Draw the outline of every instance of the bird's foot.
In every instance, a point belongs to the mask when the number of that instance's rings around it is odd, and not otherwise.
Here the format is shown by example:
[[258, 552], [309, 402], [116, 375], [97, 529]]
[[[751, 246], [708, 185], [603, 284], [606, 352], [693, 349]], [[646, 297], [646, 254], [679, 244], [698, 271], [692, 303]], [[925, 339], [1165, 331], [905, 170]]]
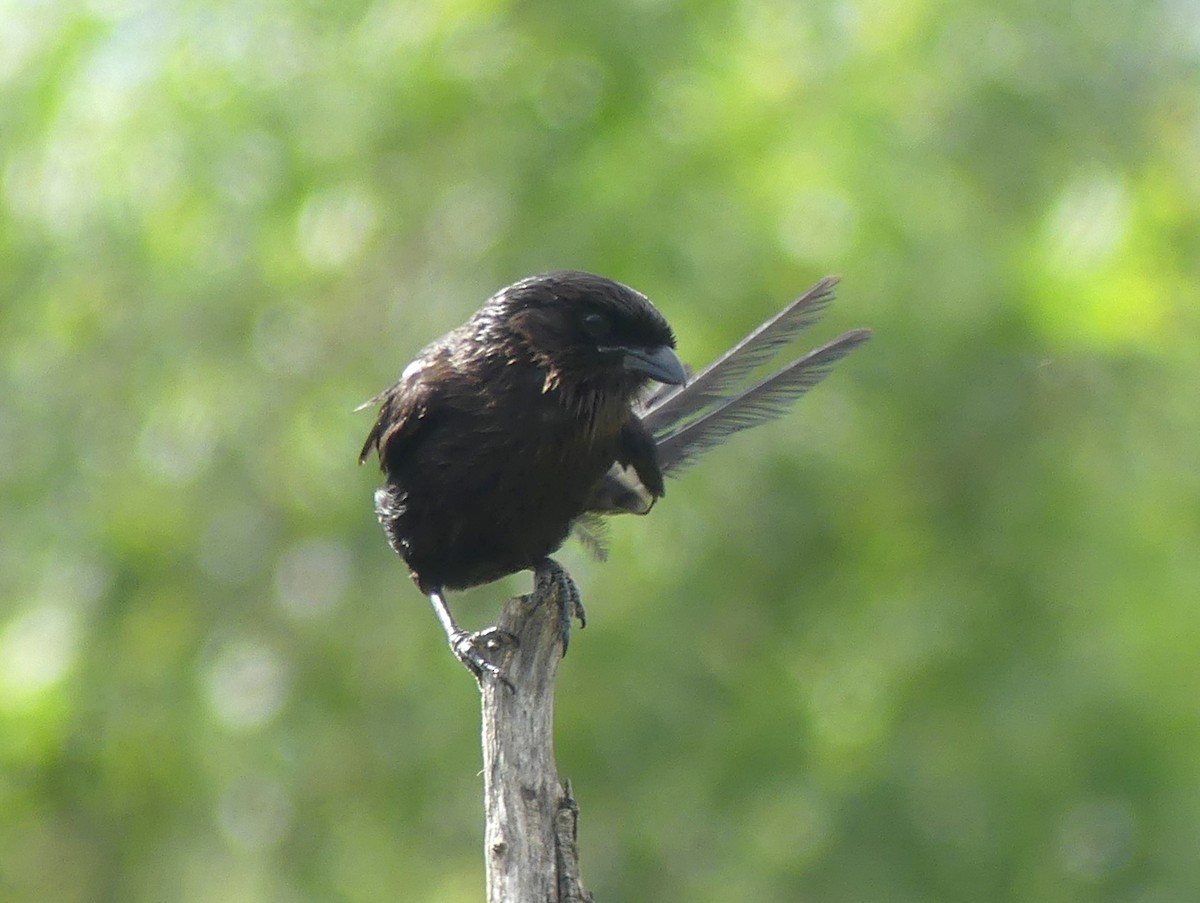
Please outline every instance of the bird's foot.
[[455, 656], [477, 679], [482, 681], [485, 675], [496, 681], [501, 682], [511, 690], [513, 686], [493, 659], [507, 646], [517, 643], [517, 638], [511, 633], [496, 627], [492, 627], [476, 632], [470, 632], [456, 628], [449, 636], [449, 645]]
[[566, 653], [569, 643], [573, 619], [578, 618], [581, 629], [586, 627], [586, 614], [577, 585], [566, 570], [551, 558], [545, 558], [535, 571], [535, 596], [541, 596], [552, 590], [560, 608], [561, 620], [561, 632], [563, 639], [563, 655]]

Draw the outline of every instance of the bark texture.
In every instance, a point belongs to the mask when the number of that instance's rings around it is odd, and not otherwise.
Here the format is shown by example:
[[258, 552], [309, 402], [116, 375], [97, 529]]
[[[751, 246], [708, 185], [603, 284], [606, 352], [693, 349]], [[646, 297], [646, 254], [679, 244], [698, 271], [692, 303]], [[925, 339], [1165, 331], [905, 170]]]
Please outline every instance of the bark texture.
[[552, 581], [533, 594], [509, 599], [496, 627], [514, 636], [516, 641], [502, 643], [492, 654], [510, 684], [485, 678], [482, 684], [483, 714], [482, 723], [486, 813], [485, 844], [488, 903], [589, 903], [593, 897], [582, 888], [576, 840], [579, 810], [568, 785], [559, 780], [554, 758], [553, 741], [554, 684], [563, 651], [560, 585]]

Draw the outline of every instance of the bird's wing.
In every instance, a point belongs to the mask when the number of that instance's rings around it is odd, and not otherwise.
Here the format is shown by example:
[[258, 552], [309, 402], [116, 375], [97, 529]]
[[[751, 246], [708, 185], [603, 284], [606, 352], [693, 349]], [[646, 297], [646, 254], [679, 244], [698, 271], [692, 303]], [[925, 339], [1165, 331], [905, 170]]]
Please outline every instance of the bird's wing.
[[626, 512], [640, 514], [648, 513], [656, 500], [664, 494], [663, 475], [659, 467], [655, 441], [637, 417], [633, 415], [622, 429], [620, 446], [616, 458], [605, 475], [593, 489], [586, 506], [589, 512], [610, 513]]
[[358, 462], [363, 464], [373, 450], [378, 451], [382, 466], [385, 448], [392, 447], [394, 453], [398, 449], [397, 443], [405, 442], [415, 433], [429, 409], [432, 383], [420, 378], [421, 374], [410, 366], [398, 382], [355, 410], [361, 410], [375, 403], [381, 403], [376, 420], [363, 445]]

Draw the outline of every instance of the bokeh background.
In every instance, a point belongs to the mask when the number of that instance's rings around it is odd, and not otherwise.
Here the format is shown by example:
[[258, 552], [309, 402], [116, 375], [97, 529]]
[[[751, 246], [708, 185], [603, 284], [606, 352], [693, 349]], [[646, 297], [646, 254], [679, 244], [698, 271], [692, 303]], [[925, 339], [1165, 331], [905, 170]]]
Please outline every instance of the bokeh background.
[[[1200, 883], [1200, 7], [1186, 1], [706, 0], [446, 0], [13, 3], [0, 14], [0, 900], [59, 901], [475, 901], [483, 898], [477, 692], [373, 521], [374, 469], [354, 462], [370, 416], [351, 409], [391, 381], [422, 344], [464, 319], [493, 289], [528, 273], [566, 265], [602, 272], [647, 291], [675, 325], [684, 358], [700, 365], [826, 272], [843, 274], [839, 300], [811, 341], [867, 324], [877, 333], [784, 421], [740, 437], [678, 480], [650, 518], [614, 521], [607, 564], [565, 551], [592, 615], [560, 674], [557, 755], [582, 804], [583, 879], [601, 901], [1196, 901]], [[527, 576], [455, 598], [463, 622], [484, 627]]]

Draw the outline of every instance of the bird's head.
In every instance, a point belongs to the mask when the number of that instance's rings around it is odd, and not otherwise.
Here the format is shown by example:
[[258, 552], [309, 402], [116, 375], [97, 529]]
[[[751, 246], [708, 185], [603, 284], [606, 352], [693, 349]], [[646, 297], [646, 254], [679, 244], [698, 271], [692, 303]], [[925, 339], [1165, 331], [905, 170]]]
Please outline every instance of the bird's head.
[[548, 385], [583, 386], [617, 392], [628, 400], [652, 379], [666, 384], [683, 384], [688, 374], [674, 351], [675, 339], [668, 322], [644, 295], [620, 283], [585, 272], [559, 271], [526, 278], [498, 292], [483, 308], [494, 325], [500, 325], [520, 349], [530, 354], [547, 373]]

